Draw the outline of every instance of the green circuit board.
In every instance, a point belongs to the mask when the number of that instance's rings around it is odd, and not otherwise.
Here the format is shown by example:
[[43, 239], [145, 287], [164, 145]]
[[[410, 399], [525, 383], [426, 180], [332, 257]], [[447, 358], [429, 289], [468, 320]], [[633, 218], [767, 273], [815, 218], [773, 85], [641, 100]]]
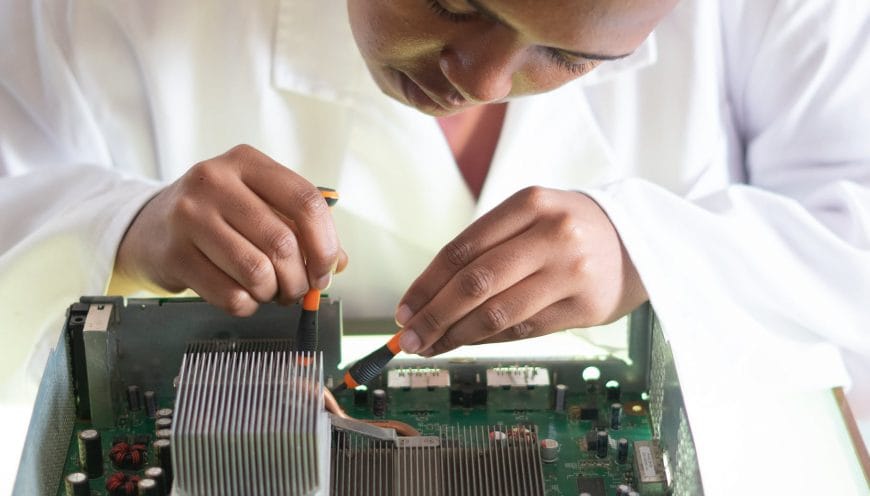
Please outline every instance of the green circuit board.
[[[143, 407], [135, 411], [127, 410], [117, 418], [117, 423], [115, 427], [97, 429], [100, 434], [101, 451], [103, 462], [102, 476], [89, 479], [90, 490], [88, 494], [92, 496], [99, 495], [127, 495], [122, 491], [110, 492], [106, 487], [107, 480], [113, 474], [122, 473], [128, 476], [134, 476], [143, 477], [146, 468], [157, 464], [151, 443], [156, 440], [156, 419], [148, 416]], [[140, 468], [119, 467], [110, 458], [110, 452], [116, 441], [125, 440], [132, 445], [137, 439], [145, 441], [146, 448], [145, 457]], [[77, 420], [69, 443], [63, 475], [83, 470], [80, 458], [78, 436], [82, 431], [94, 428], [91, 422], [86, 420]], [[157, 398], [157, 409], [173, 408], [174, 402], [172, 398]], [[61, 481], [57, 492], [57, 496], [66, 496], [65, 482]]]
[[[618, 400], [622, 406], [620, 429], [611, 429], [610, 420], [612, 400], [601, 387], [590, 391], [578, 387], [566, 392], [563, 411], [556, 411], [553, 406], [554, 389], [550, 387], [524, 390], [490, 388], [487, 400], [464, 405], [451, 396], [450, 388], [408, 389], [386, 387], [386, 379], [380, 379], [389, 397], [383, 415], [374, 415], [372, 394], [357, 394], [353, 391], [343, 391], [336, 399], [349, 416], [361, 419], [390, 419], [407, 423], [425, 435], [437, 435], [440, 429], [452, 426], [500, 426], [535, 425], [540, 439], [552, 439], [559, 443], [558, 458], [543, 464], [543, 476], [547, 495], [579, 495], [585, 483], [591, 494], [616, 494], [618, 485], [625, 484], [637, 488], [633, 449], [629, 449], [626, 462], [617, 461], [616, 440], [623, 437], [631, 444], [652, 439], [648, 404], [639, 393], [622, 392]], [[151, 444], [156, 438], [155, 419], [147, 416], [143, 407], [135, 411], [127, 411], [118, 417], [117, 427], [100, 430], [103, 459], [103, 475], [89, 480], [90, 495], [125, 495], [124, 490], [109, 491], [106, 486], [109, 476], [120, 472], [128, 476], [143, 476], [145, 467], [157, 464]], [[109, 453], [115, 443], [123, 439], [132, 444], [137, 440], [146, 442], [147, 449], [141, 468], [119, 467], [109, 459]], [[78, 433], [92, 427], [89, 421], [77, 421], [69, 445], [64, 474], [80, 471]], [[590, 433], [595, 434], [602, 429], [607, 430], [610, 440], [606, 456], [600, 457], [595, 444], [589, 444]], [[173, 398], [158, 398], [158, 408], [173, 408]], [[62, 481], [57, 494], [63, 496], [67, 494]], [[659, 491], [645, 491], [640, 494], [657, 494]]]
[[[548, 405], [531, 405], [527, 402], [516, 401], [513, 406], [541, 406], [534, 409], [512, 408], [507, 404], [499, 405], [492, 401], [469, 408], [445, 405], [443, 409], [431, 409], [432, 400], [425, 397], [438, 391], [409, 391], [395, 390], [389, 392], [386, 413], [382, 416], [373, 415], [370, 396], [365, 405], [355, 403], [353, 392], [347, 391], [337, 398], [340, 404], [350, 416], [362, 419], [384, 418], [402, 421], [414, 427], [424, 435], [437, 435], [440, 429], [449, 426], [503, 426], [507, 429], [516, 425], [536, 425], [540, 439], [555, 439], [559, 444], [558, 460], [543, 464], [543, 473], [547, 495], [579, 495], [578, 478], [594, 481], [600, 479], [606, 495], [616, 494], [617, 487], [623, 484], [636, 487], [633, 466], [633, 453], [630, 448], [625, 464], [617, 461], [615, 442], [611, 442], [606, 457], [600, 458], [596, 451], [590, 451], [587, 446], [587, 434], [605, 428], [613, 439], [626, 438], [630, 446], [636, 441], [648, 441], [652, 439], [648, 403], [641, 398], [641, 394], [622, 393], [620, 400], [623, 412], [620, 430], [610, 430], [609, 415], [612, 401], [608, 401], [603, 393], [568, 392], [564, 412], [557, 412]], [[585, 420], [580, 416], [591, 416], [594, 410], [598, 411], [597, 418]], [[514, 391], [504, 391], [506, 397]]]

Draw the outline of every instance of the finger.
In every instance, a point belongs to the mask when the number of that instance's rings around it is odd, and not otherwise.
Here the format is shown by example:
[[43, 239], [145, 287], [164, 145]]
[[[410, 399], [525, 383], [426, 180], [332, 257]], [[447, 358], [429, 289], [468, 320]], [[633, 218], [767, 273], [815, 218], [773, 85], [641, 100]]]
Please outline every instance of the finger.
[[528, 232], [499, 245], [480, 256], [467, 266], [456, 273], [441, 290], [406, 323], [400, 344], [405, 352], [412, 353], [427, 349], [441, 338], [458, 321], [484, 302], [530, 276], [540, 268], [541, 260], [528, 256], [529, 251], [543, 242], [531, 236]]
[[443, 353], [467, 344], [472, 344], [500, 334], [507, 330], [516, 327], [519, 332], [528, 329], [523, 323], [541, 312], [555, 302], [561, 300], [566, 291], [554, 284], [552, 278], [537, 272], [484, 302], [459, 320], [439, 339], [428, 349], [419, 354], [429, 356]]
[[347, 254], [344, 249], [340, 249], [339, 252], [338, 261], [335, 273], [340, 273], [344, 271], [348, 264], [349, 258]]
[[204, 222], [192, 224], [190, 236], [194, 244], [212, 263], [215, 267], [224, 272], [243, 288], [255, 299], [260, 302], [270, 302], [277, 294], [278, 285], [274, 268], [270, 259], [258, 248], [221, 218], [215, 218]]
[[221, 270], [216, 267], [205, 255], [194, 247], [190, 247], [186, 255], [179, 258], [176, 271], [179, 277], [186, 282], [186, 285], [209, 303], [223, 309], [230, 314], [236, 316], [249, 316], [256, 311], [258, 304], [248, 292]]
[[305, 262], [294, 227], [265, 203], [250, 190], [242, 189], [234, 198], [233, 208], [224, 210], [223, 214], [228, 224], [246, 238], [269, 259], [273, 268], [277, 284], [277, 301], [287, 304], [298, 300], [309, 288]]
[[266, 201], [270, 206], [296, 223], [298, 229], [300, 249], [306, 256], [306, 265], [309, 282], [314, 288], [323, 289], [329, 284], [332, 272], [337, 263], [339, 251], [339, 242], [328, 206], [321, 193], [315, 186], [297, 174], [258, 151], [250, 147], [237, 147], [229, 152], [239, 163], [244, 164], [241, 170], [242, 181], [255, 193]]
[[526, 230], [541, 210], [547, 206], [547, 190], [535, 187], [526, 189], [513, 195], [500, 205], [480, 218], [444, 247], [422, 273], [411, 285], [401, 299], [395, 315], [396, 321], [401, 325], [417, 312], [438, 293], [457, 273], [493, 247], [513, 237]]
[[515, 324], [508, 328], [473, 344], [485, 344], [519, 340], [542, 336], [567, 329], [578, 327], [577, 322], [577, 309], [576, 302], [572, 299], [568, 298], [551, 305], [532, 316]]

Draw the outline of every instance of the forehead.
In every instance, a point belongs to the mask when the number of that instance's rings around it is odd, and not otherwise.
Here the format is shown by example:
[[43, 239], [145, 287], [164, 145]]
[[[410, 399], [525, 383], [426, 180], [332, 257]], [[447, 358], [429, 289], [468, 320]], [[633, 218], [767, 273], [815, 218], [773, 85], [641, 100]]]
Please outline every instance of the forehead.
[[661, 19], [673, 6], [677, 0], [468, 0], [470, 4], [494, 16], [515, 30], [528, 41], [538, 44], [561, 48], [614, 53], [627, 53], [633, 51], [647, 36]]

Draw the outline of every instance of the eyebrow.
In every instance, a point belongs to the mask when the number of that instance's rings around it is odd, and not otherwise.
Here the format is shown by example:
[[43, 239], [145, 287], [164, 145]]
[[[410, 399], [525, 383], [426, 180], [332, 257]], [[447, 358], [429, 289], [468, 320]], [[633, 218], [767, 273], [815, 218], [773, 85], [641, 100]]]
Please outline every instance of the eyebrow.
[[[555, 47], [545, 47], [562, 52], [568, 55], [584, 59], [605, 61], [622, 59], [632, 54], [633, 52], [618, 55], [600, 54], [569, 50]], [[508, 27], [513, 27], [504, 18], [481, 4], [479, 0], [466, 0], [469, 5], [478, 10], [480, 14]]]

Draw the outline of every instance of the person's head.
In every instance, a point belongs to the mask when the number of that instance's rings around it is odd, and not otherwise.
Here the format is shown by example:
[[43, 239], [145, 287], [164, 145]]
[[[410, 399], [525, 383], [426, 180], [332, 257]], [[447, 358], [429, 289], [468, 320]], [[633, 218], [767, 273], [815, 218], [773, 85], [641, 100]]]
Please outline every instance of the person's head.
[[387, 95], [429, 114], [446, 115], [476, 104], [499, 102], [512, 97], [548, 91], [585, 74], [604, 61], [628, 55], [638, 47], [678, 0], [348, 0], [349, 17], [356, 42], [376, 82]]

